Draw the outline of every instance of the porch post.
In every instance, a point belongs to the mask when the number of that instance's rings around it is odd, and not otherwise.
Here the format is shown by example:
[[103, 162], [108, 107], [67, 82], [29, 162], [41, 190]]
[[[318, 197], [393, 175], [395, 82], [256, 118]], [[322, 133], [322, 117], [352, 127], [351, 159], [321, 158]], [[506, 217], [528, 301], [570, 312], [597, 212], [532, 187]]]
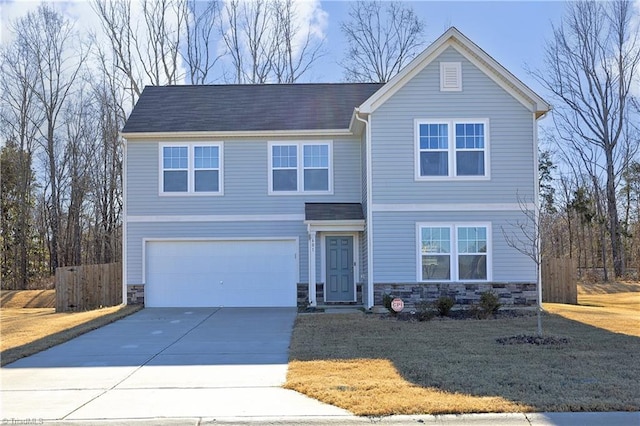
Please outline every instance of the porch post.
[[308, 260], [309, 268], [309, 304], [313, 307], [317, 306], [316, 295], [316, 231], [308, 230], [309, 238]]

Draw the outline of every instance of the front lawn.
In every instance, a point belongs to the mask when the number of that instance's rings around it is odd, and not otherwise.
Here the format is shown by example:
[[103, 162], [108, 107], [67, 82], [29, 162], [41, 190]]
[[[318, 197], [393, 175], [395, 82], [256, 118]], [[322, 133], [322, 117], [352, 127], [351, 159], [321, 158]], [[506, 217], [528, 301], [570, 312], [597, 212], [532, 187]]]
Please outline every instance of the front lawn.
[[376, 315], [327, 315], [323, 314], [299, 316], [294, 329], [286, 387], [348, 410], [358, 415], [432, 414], [480, 412], [640, 410], [640, 324], [637, 311], [616, 312], [614, 322], [627, 321], [617, 333], [604, 329], [600, 321], [594, 326], [579, 322], [592, 316], [591, 307], [569, 307], [573, 312], [572, 320], [557, 314], [545, 313], [543, 323], [546, 335], [568, 338], [570, 343], [537, 346], [532, 344], [503, 345], [496, 342], [497, 338], [536, 333], [536, 317], [532, 316], [493, 320], [434, 320], [427, 322], [411, 322], [382, 319]]

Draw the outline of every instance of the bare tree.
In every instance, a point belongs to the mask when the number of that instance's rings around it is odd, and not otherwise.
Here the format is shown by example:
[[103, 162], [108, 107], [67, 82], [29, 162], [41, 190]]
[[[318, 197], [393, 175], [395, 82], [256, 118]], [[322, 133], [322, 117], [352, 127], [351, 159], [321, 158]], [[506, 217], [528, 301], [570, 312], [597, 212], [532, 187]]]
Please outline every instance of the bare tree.
[[314, 63], [323, 55], [324, 38], [317, 38], [313, 33], [310, 25], [302, 25], [299, 19], [299, 12], [296, 8], [296, 3], [292, 0], [274, 0], [273, 5], [273, 11], [275, 20], [276, 46], [277, 50], [272, 68], [277, 83], [294, 83], [311, 68]]
[[[2, 233], [3, 247], [2, 276], [3, 282], [9, 282], [12, 288], [23, 289], [27, 287], [30, 274], [29, 259], [31, 248], [33, 244], [31, 236], [34, 199], [34, 188], [33, 157], [38, 129], [42, 122], [41, 110], [37, 108], [34, 90], [36, 75], [36, 69], [27, 52], [24, 44], [14, 42], [0, 51], [0, 133], [4, 135], [6, 152], [3, 158], [9, 161], [7, 164], [14, 173], [9, 173], [9, 169], [3, 166], [2, 171], [3, 188], [2, 195]], [[13, 206], [8, 205], [10, 197], [16, 202]], [[13, 181], [14, 188], [8, 191], [8, 184]]]
[[91, 114], [92, 122], [97, 134], [93, 140], [89, 142], [90, 149], [93, 154], [89, 160], [89, 166], [91, 170], [89, 177], [89, 197], [91, 204], [92, 225], [89, 231], [89, 238], [92, 249], [92, 259], [97, 263], [107, 263], [120, 261], [121, 235], [122, 193], [122, 145], [119, 133], [123, 126], [126, 116], [122, 106], [126, 95], [122, 90], [110, 63], [103, 60], [101, 68], [101, 77], [94, 80], [91, 84], [91, 97], [94, 101], [91, 106]]
[[270, 82], [283, 83], [294, 83], [311, 69], [312, 65], [323, 55], [324, 38], [315, 16], [301, 16], [299, 4], [292, 0], [228, 0], [223, 9], [220, 31], [226, 50], [225, 54], [230, 59], [232, 71], [226, 79], [231, 82], [239, 84], [258, 84]]
[[62, 208], [61, 189], [58, 181], [63, 173], [61, 169], [61, 157], [63, 150], [63, 144], [58, 132], [62, 112], [68, 99], [71, 95], [78, 76], [86, 58], [86, 53], [79, 44], [79, 39], [71, 23], [49, 5], [43, 3], [34, 11], [15, 22], [14, 29], [18, 44], [24, 46], [26, 55], [33, 64], [36, 76], [32, 87], [35, 99], [44, 117], [43, 125], [39, 127], [42, 148], [46, 158], [45, 169], [48, 176], [47, 186], [48, 202], [48, 221], [50, 233], [50, 266], [52, 273], [59, 265], [59, 244]]
[[542, 335], [543, 331], [542, 326], [542, 299], [541, 276], [541, 263], [546, 252], [543, 251], [545, 247], [542, 243], [543, 229], [546, 229], [541, 223], [543, 216], [539, 206], [534, 203], [522, 198], [518, 195], [518, 202], [523, 219], [517, 221], [509, 224], [511, 230], [502, 226], [501, 230], [507, 245], [528, 257], [535, 263], [536, 269], [537, 311], [537, 329], [538, 335]]
[[340, 27], [347, 41], [347, 49], [341, 65], [344, 69], [346, 81], [363, 82], [387, 82], [418, 54], [423, 42], [423, 37], [425, 25], [423, 20], [418, 17], [411, 6], [407, 6], [399, 2], [392, 2], [384, 3], [377, 0], [372, 1], [360, 1], [353, 3], [349, 12], [349, 20], [341, 23]]
[[215, 45], [220, 19], [220, 5], [218, 0], [201, 1], [197, 0], [186, 0], [182, 3], [185, 10], [184, 14], [186, 46], [181, 50], [187, 51], [182, 57], [187, 68], [188, 77], [190, 84], [205, 84], [211, 82], [210, 74], [222, 55], [217, 54]]
[[100, 18], [103, 30], [107, 36], [111, 45], [111, 52], [116, 68], [127, 77], [127, 85], [133, 104], [140, 95], [145, 84], [161, 85], [179, 83], [183, 77], [180, 62], [180, 43], [186, 20], [187, 9], [184, 5], [184, 0], [141, 0], [141, 16], [134, 16], [132, 0], [93, 0], [92, 6]]
[[65, 197], [68, 202], [66, 207], [64, 244], [62, 250], [65, 265], [80, 265], [84, 263], [82, 258], [83, 246], [83, 236], [85, 229], [85, 224], [83, 220], [83, 213], [86, 204], [90, 175], [93, 171], [89, 165], [89, 159], [96, 154], [91, 149], [91, 142], [97, 138], [97, 130], [91, 121], [91, 101], [81, 88], [75, 95], [73, 101], [67, 104], [63, 113], [63, 119], [66, 144], [64, 155], [65, 169]]
[[233, 82], [239, 84], [249, 83], [254, 84], [267, 83], [277, 49], [275, 33], [275, 24], [268, 0], [254, 0], [250, 1], [232, 0], [225, 3], [225, 22], [221, 29], [222, 37], [227, 49], [227, 53], [231, 59], [233, 71]]
[[640, 72], [640, 32], [631, 1], [624, 0], [611, 2], [586, 1], [571, 3], [561, 25], [553, 28], [553, 38], [546, 46], [546, 70], [532, 73], [558, 100], [553, 117], [561, 143], [571, 150], [589, 172], [596, 188], [600, 185], [599, 180], [600, 171], [604, 176], [607, 223], [611, 253], [615, 275], [620, 277], [624, 270], [624, 251], [622, 241], [622, 229], [618, 213], [617, 188], [622, 171], [626, 169], [626, 163], [638, 150], [638, 141], [631, 136], [632, 126], [637, 126], [638, 118], [632, 119], [632, 105], [634, 101], [631, 90], [634, 80]]

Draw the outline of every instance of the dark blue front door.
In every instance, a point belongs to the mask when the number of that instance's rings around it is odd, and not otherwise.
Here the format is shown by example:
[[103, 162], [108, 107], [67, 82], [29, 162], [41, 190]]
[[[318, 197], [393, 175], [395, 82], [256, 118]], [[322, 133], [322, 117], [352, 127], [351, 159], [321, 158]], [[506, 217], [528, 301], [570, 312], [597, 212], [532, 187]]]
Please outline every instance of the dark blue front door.
[[325, 296], [327, 302], [349, 302], [354, 301], [354, 285], [353, 276], [354, 270], [353, 247], [353, 236], [326, 236], [326, 292]]

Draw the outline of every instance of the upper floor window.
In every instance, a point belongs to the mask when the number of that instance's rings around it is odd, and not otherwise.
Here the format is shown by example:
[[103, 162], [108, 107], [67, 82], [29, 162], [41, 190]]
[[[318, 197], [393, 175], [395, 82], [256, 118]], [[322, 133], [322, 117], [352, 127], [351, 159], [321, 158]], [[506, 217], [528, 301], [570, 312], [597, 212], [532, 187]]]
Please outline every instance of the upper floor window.
[[160, 151], [161, 172], [160, 177], [160, 193], [175, 195], [187, 194], [210, 195], [222, 195], [222, 143], [195, 143], [193, 144], [161, 144]]
[[331, 150], [331, 143], [321, 142], [288, 143], [282, 142], [270, 142], [269, 147], [269, 194], [283, 193], [330, 193], [332, 189]]
[[441, 120], [439, 121], [416, 121], [416, 166], [416, 179], [451, 178], [488, 178], [488, 120]]
[[420, 281], [486, 281], [490, 279], [490, 254], [491, 256], [489, 233], [490, 228], [488, 224], [418, 224], [418, 235], [419, 245], [418, 249], [419, 257], [418, 261], [419, 267], [418, 277]]

